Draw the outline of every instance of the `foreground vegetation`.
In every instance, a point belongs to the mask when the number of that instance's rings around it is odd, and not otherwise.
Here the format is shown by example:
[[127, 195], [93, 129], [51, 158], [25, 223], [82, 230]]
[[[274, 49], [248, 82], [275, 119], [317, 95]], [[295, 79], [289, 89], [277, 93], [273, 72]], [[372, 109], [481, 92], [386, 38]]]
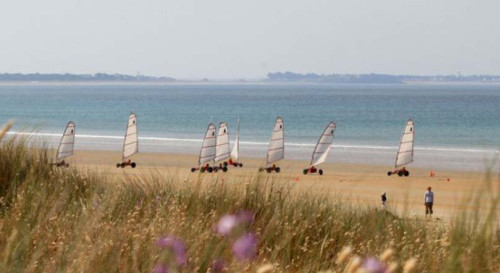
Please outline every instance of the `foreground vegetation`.
[[[50, 150], [27, 145], [27, 139], [8, 138], [0, 142], [0, 272], [246, 272], [500, 272], [500, 234], [496, 220], [498, 197], [489, 200], [491, 209], [487, 220], [464, 214], [445, 225], [411, 218], [398, 217], [382, 209], [352, 207], [338, 199], [304, 193], [290, 195], [290, 187], [279, 181], [257, 176], [246, 181], [198, 180], [191, 182], [181, 182], [174, 175], [128, 176], [118, 183], [108, 181], [106, 177], [93, 173], [51, 167]], [[481, 198], [479, 193], [473, 198], [479, 206]]]

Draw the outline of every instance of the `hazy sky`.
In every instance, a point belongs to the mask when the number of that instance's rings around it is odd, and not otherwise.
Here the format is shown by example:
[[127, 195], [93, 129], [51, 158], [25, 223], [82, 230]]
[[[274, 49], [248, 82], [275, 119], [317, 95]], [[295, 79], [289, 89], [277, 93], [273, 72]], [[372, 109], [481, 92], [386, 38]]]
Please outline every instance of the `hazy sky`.
[[215, 78], [264, 77], [269, 71], [284, 71], [330, 73], [455, 74], [500, 74], [500, 0], [249, 0], [37, 0], [0, 0], [0, 72], [87, 73], [95, 72], [160, 75], [182, 78]]

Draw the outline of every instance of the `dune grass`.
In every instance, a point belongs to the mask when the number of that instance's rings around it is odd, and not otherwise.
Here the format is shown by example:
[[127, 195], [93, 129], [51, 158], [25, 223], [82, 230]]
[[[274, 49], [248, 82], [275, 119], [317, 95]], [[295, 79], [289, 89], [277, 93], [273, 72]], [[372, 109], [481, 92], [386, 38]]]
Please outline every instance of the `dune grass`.
[[[484, 201], [480, 192], [470, 198], [479, 208], [483, 202], [491, 202], [491, 210], [486, 220], [470, 214], [459, 215], [448, 224], [438, 224], [420, 219], [400, 217], [387, 211], [368, 207], [352, 206], [339, 198], [301, 193], [290, 194], [291, 188], [287, 183], [258, 175], [245, 181], [199, 180], [187, 182], [181, 181], [174, 175], [126, 176], [118, 184], [99, 174], [68, 169], [61, 169], [50, 166], [52, 153], [46, 148], [27, 145], [27, 139], [10, 138], [0, 142], [0, 272], [152, 272], [164, 255], [164, 250], [156, 245], [157, 240], [168, 235], [182, 239], [186, 247], [188, 261], [184, 265], [171, 267], [169, 272], [214, 272], [213, 261], [220, 259], [224, 261], [228, 272], [275, 272], [369, 272], [364, 265], [365, 257], [375, 256], [387, 266], [388, 271], [397, 272], [500, 272], [500, 233], [497, 220], [499, 196]], [[240, 211], [252, 212], [254, 219], [245, 229], [256, 234], [258, 238], [257, 254], [254, 260], [242, 261], [236, 260], [231, 249], [235, 239], [218, 235], [214, 229], [220, 217]]]

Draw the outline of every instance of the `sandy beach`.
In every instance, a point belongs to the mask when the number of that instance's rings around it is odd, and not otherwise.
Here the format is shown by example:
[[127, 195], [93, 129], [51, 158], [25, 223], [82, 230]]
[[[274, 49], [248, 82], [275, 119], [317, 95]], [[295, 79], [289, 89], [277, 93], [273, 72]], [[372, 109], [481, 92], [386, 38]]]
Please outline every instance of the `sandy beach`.
[[[316, 174], [303, 175], [302, 170], [307, 167], [308, 162], [302, 161], [284, 160], [279, 165], [283, 171], [278, 174], [258, 173], [258, 168], [263, 165], [263, 160], [242, 158], [243, 168], [230, 167], [228, 173], [191, 173], [190, 169], [196, 165], [197, 157], [192, 155], [153, 153], [138, 153], [133, 159], [137, 164], [136, 169], [126, 168], [116, 168], [115, 164], [121, 159], [121, 153], [106, 151], [76, 151], [74, 156], [68, 160], [72, 166], [80, 169], [95, 170], [114, 179], [120, 180], [128, 175], [135, 175], [147, 177], [153, 174], [159, 174], [163, 177], [174, 177], [185, 183], [192, 183], [200, 177], [208, 184], [216, 179], [228, 184], [241, 185], [250, 181], [257, 176], [270, 177], [279, 183], [287, 183], [293, 187], [292, 191], [305, 191], [315, 194], [327, 194], [335, 198], [340, 198], [355, 205], [381, 207], [380, 198], [382, 192], [386, 192], [388, 197], [388, 208], [399, 213], [405, 212], [412, 217], [425, 217], [423, 201], [424, 193], [429, 185], [435, 193], [434, 220], [449, 220], [454, 215], [464, 210], [472, 209], [472, 203], [465, 200], [474, 192], [483, 191], [483, 207], [480, 211], [487, 211], [489, 196], [496, 193], [484, 190], [485, 186], [486, 172], [442, 171], [434, 168], [435, 176], [430, 178], [430, 169], [408, 168], [411, 173], [409, 177], [387, 176], [387, 172], [391, 166], [326, 163], [320, 166], [325, 172], [323, 176]], [[500, 185], [498, 177], [494, 175], [492, 179], [494, 189], [499, 189]]]

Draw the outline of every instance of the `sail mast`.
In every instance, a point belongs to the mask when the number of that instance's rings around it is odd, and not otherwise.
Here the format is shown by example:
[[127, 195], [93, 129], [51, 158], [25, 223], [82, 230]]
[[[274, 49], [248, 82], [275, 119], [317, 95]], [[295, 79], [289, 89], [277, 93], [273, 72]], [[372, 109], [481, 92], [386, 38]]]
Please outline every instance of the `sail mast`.
[[268, 166], [273, 163], [282, 159], [284, 159], [284, 138], [285, 140], [284, 131], [284, 125], [282, 117], [277, 117], [273, 130], [268, 149], [266, 160], [266, 165]]
[[327, 156], [331, 148], [331, 145], [333, 141], [334, 137], [334, 132], [336, 127], [336, 123], [332, 121], [327, 125], [327, 126], [318, 140], [318, 141], [313, 152], [310, 163], [310, 166], [315, 166], [320, 164], [326, 161]]
[[236, 135], [235, 142], [233, 146], [233, 148], [231, 152], [231, 157], [235, 160], [237, 160], [239, 156], [239, 138], [240, 124], [240, 120], [238, 117], [237, 124], [237, 130]]
[[75, 125], [73, 121], [69, 121], [65, 129], [62, 137], [61, 138], [58, 148], [56, 156], [57, 161], [70, 156], [73, 155], [74, 150], [75, 132]]
[[203, 141], [198, 162], [198, 165], [201, 165], [205, 163], [213, 161], [215, 157], [216, 151], [216, 140], [215, 131], [216, 129], [213, 123], [209, 123]]
[[224, 160], [230, 157], [229, 136], [227, 125], [228, 124], [224, 122], [220, 122], [219, 128], [216, 140], [216, 153], [214, 161], [216, 162]]
[[138, 152], [138, 137], [137, 122], [135, 113], [131, 112], [129, 118], [124, 139], [122, 160], [125, 160], [133, 155]]
[[395, 168], [403, 166], [413, 162], [414, 150], [414, 123], [412, 119], [408, 119], [404, 130], [401, 138], [399, 147], [395, 162]]

